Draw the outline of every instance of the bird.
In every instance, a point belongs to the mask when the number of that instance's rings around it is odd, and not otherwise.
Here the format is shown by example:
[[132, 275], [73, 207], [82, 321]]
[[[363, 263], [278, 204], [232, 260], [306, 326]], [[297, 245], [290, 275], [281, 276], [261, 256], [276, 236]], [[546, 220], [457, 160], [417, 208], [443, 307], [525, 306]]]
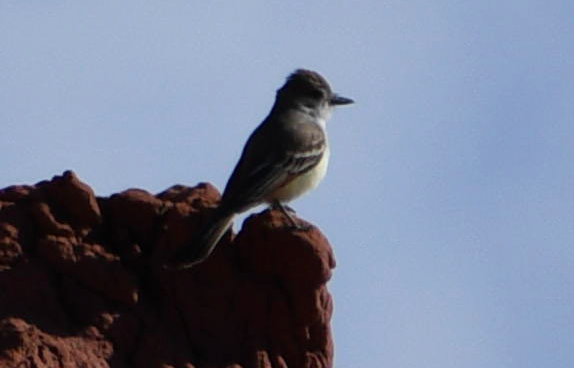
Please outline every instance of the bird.
[[297, 69], [288, 76], [283, 86], [277, 90], [275, 102], [268, 115], [249, 137], [243, 149], [240, 157], [225, 187], [219, 204], [208, 222], [188, 244], [175, 252], [168, 264], [168, 268], [177, 269], [187, 269], [204, 261], [211, 253], [219, 241], [229, 228], [235, 216], [261, 204], [266, 203], [282, 212], [293, 227], [297, 229], [302, 228], [288, 212], [295, 212], [285, 204], [312, 190], [319, 184], [326, 174], [330, 153], [326, 130], [326, 123], [335, 107], [355, 103], [352, 99], [341, 96], [333, 92], [327, 80], [317, 72], [305, 69]]

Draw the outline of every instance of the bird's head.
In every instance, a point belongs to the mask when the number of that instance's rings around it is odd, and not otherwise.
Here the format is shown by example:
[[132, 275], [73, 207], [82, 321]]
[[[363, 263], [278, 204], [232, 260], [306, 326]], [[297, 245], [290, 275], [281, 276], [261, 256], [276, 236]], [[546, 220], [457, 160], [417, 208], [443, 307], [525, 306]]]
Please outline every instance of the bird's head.
[[354, 102], [352, 99], [343, 97], [334, 93], [326, 79], [316, 72], [303, 69], [298, 69], [290, 75], [289, 75], [285, 83], [277, 92], [277, 103], [281, 105], [295, 105], [319, 113], [328, 112], [336, 106], [350, 104]]

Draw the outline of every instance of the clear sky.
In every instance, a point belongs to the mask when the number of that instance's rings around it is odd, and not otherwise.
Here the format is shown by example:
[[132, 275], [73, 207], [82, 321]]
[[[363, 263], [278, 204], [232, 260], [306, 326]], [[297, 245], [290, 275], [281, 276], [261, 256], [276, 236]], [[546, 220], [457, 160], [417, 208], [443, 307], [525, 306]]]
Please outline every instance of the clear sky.
[[338, 263], [330, 288], [335, 298], [334, 329], [337, 367], [507, 368], [574, 367], [574, 2], [570, 0], [525, 0], [249, 1], [133, 0], [127, 1], [1, 0], [0, 13], [0, 187], [40, 181], [71, 168], [101, 196], [136, 186], [156, 193], [176, 183], [191, 185], [207, 180], [222, 189], [250, 132], [266, 115], [286, 75], [298, 67], [312, 68], [327, 77], [336, 91], [357, 101], [352, 107], [338, 109], [330, 122], [331, 162], [327, 178], [316, 191], [292, 204], [302, 217], [320, 226], [333, 245]]

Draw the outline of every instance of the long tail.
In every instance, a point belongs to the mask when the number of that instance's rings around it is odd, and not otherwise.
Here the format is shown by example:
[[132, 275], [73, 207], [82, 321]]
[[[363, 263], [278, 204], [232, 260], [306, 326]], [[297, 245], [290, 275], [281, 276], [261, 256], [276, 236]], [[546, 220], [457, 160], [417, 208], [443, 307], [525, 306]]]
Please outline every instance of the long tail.
[[183, 269], [191, 268], [195, 265], [204, 261], [211, 253], [219, 241], [228, 229], [232, 223], [233, 218], [236, 214], [220, 211], [216, 211], [207, 226], [200, 230], [198, 236], [194, 237], [192, 243], [183, 247], [171, 258], [169, 263], [167, 264], [168, 268]]

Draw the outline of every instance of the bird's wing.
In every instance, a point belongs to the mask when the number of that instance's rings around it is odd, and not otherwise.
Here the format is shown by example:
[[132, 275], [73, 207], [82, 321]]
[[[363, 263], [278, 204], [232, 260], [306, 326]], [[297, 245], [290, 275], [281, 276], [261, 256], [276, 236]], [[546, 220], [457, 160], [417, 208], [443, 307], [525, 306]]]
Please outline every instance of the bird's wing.
[[[325, 151], [326, 145], [325, 135], [320, 127], [313, 124], [307, 124], [294, 130], [289, 126], [280, 133], [279, 139], [268, 139], [264, 131], [255, 131], [248, 142], [240, 160], [228, 182], [222, 198], [222, 206], [226, 207], [235, 212], [240, 212], [257, 205], [264, 201], [265, 197], [279, 188], [285, 185], [298, 176], [310, 170], [319, 163]], [[276, 129], [273, 134], [278, 134]]]

